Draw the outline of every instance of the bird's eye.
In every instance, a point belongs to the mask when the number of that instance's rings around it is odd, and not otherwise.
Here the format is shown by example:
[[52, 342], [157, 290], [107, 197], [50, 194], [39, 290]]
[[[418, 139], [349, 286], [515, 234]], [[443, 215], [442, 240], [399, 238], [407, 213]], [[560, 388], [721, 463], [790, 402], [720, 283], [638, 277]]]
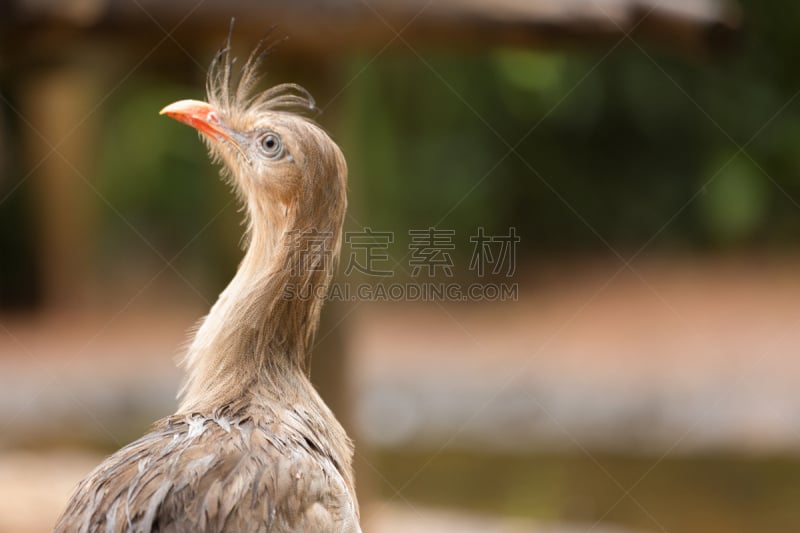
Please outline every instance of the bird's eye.
[[283, 144], [280, 136], [274, 132], [266, 132], [260, 136], [258, 142], [262, 155], [268, 159], [272, 160], [280, 158], [284, 152]]

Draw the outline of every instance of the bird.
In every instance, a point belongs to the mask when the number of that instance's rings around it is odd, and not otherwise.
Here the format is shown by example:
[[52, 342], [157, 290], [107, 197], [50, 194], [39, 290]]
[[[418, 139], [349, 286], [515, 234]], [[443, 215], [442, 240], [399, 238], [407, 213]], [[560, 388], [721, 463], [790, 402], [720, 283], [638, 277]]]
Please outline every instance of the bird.
[[283, 83], [262, 91], [260, 67], [269, 47], [259, 44], [242, 67], [236, 67], [229, 42], [215, 56], [207, 73], [206, 100], [181, 100], [165, 106], [160, 113], [198, 129], [212, 159], [222, 167], [221, 176], [230, 182], [246, 213], [245, 252], [234, 276], [195, 331], [184, 356], [186, 376], [176, 413], [155, 423], [148, 433], [112, 454], [79, 483], [54, 529], [55, 533], [170, 532], [361, 532], [352, 466], [353, 443], [308, 378], [309, 359], [321, 309], [337, 263], [346, 208], [347, 163], [336, 142], [303, 110], [316, 110], [313, 97], [298, 84]]

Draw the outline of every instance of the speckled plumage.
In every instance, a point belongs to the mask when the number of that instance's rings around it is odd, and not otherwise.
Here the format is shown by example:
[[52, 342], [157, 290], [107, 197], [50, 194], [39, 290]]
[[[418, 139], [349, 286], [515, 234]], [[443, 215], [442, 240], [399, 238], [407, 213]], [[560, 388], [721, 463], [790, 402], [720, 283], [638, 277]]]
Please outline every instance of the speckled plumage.
[[[247, 251], [236, 275], [196, 331], [185, 358], [187, 377], [177, 414], [157, 422], [149, 433], [110, 456], [80, 483], [54, 530], [58, 532], [323, 532], [359, 532], [358, 509], [351, 466], [353, 446], [339, 423], [318, 395], [307, 377], [307, 363], [322, 304], [339, 253], [346, 200], [346, 163], [336, 144], [315, 123], [285, 108], [293, 106], [313, 106], [313, 100], [297, 85], [284, 85], [259, 93], [253, 90], [260, 51], [245, 64], [237, 81], [232, 79], [232, 64], [227, 47], [211, 66], [208, 87], [208, 113], [202, 117], [225, 135], [204, 137], [245, 206], [248, 217]], [[277, 134], [285, 150], [280, 157], [265, 157], [257, 152], [266, 132]], [[312, 298], [286, 297], [301, 292]], [[308, 257], [309, 250], [328, 254]]]
[[328, 438], [325, 428], [313, 426], [315, 417], [306, 411], [307, 407], [273, 406], [267, 410], [244, 405], [237, 410], [231, 404], [209, 414], [176, 415], [160, 421], [151, 432], [112, 455], [81, 483], [55, 530], [67, 532], [256, 532], [359, 532], [357, 512], [349, 484], [336, 457], [324, 446]]

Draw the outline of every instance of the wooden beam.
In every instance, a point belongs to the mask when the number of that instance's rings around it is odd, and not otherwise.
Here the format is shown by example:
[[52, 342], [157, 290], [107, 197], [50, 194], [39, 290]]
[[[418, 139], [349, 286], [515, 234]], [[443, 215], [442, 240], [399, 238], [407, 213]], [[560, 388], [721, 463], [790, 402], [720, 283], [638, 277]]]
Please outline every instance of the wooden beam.
[[260, 36], [271, 26], [278, 26], [278, 32], [291, 36], [293, 46], [332, 53], [345, 49], [382, 48], [402, 29], [402, 37], [421, 46], [434, 45], [456, 47], [515, 46], [539, 47], [593, 45], [615, 42], [632, 30], [645, 42], [652, 41], [689, 53], [724, 49], [741, 26], [740, 10], [733, 0], [589, 0], [451, 0], [308, 0], [302, 3], [273, 0], [229, 0], [225, 3], [184, 0], [165, 2], [158, 0], [85, 0], [76, 8], [75, 3], [41, 2], [30, 0], [15, 0], [3, 15], [4, 34], [23, 40], [34, 37], [37, 30], [55, 29], [77, 38], [109, 33], [120, 38], [135, 38], [180, 26], [180, 33], [198, 39], [218, 40], [226, 31], [231, 17], [237, 18], [237, 35]]

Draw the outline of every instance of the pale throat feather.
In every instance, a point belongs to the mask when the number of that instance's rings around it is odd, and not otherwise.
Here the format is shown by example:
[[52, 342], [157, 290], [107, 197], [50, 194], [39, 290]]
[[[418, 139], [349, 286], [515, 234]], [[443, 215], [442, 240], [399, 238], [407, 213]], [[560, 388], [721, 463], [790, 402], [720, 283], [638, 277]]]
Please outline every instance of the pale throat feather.
[[[274, 389], [298, 385], [294, 379], [281, 379], [292, 373], [305, 373], [324, 295], [330, 282], [339, 254], [345, 205], [344, 190], [313, 190], [318, 184], [331, 181], [317, 176], [308, 178], [309, 188], [289, 205], [278, 202], [247, 201], [249, 235], [246, 253], [233, 279], [223, 291], [198, 329], [183, 360], [188, 372], [179, 412], [194, 412], [216, 407], [243, 396], [248, 388], [260, 381]], [[322, 254], [314, 268], [301, 268], [309, 263], [309, 249]], [[286, 288], [294, 284], [294, 295], [303, 290], [303, 298], [289, 297]], [[338, 171], [347, 174], [342, 157], [336, 157]], [[274, 390], [276, 398], [292, 391]]]

